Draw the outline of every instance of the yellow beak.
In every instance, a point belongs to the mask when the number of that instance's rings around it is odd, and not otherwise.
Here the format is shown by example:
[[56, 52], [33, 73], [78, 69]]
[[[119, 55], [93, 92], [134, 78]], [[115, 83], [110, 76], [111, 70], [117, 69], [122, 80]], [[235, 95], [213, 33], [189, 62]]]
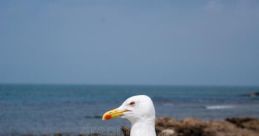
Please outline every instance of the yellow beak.
[[109, 111], [108, 111], [103, 114], [102, 119], [103, 120], [108, 120], [122, 116], [125, 111], [128, 111], [126, 110], [122, 110], [114, 109]]

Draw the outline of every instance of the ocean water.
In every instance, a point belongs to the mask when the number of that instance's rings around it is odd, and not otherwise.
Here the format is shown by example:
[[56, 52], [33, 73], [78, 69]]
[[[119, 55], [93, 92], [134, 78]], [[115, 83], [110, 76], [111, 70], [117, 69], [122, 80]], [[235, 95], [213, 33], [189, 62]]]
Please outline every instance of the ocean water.
[[0, 135], [44, 134], [61, 132], [64, 133], [90, 133], [103, 130], [106, 131], [116, 131], [123, 125], [129, 126], [128, 121], [121, 119], [117, 119], [109, 121], [101, 121], [101, 115], [106, 111], [118, 107], [125, 99], [131, 96], [139, 94], [145, 94], [150, 96], [154, 102], [157, 116], [168, 116], [180, 119], [188, 117], [192, 117], [206, 119], [223, 119], [227, 117], [259, 117], [259, 101], [258, 97], [248, 97], [246, 94], [259, 91], [259, 87], [213, 87], [169, 86], [134, 86], [90, 85], [2, 85], [0, 87]]

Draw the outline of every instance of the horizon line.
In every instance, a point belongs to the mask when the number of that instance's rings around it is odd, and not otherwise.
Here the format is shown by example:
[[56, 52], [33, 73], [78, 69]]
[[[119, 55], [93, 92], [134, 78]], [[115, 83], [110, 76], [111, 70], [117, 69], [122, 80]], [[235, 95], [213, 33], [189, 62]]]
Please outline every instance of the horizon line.
[[100, 83], [68, 83], [1, 83], [0, 81], [0, 85], [65, 85], [70, 86], [68, 85], [75, 86], [164, 86], [187, 87], [259, 87], [259, 85], [225, 85], [221, 84], [216, 85], [200, 84], [123, 84], [117, 83], [119, 84]]

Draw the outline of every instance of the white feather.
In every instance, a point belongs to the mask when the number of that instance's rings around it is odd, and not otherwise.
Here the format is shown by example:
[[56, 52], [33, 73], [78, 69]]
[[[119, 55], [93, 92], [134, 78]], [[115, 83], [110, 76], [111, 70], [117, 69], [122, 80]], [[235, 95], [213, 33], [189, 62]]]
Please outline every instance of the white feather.
[[[131, 122], [132, 128], [131, 126], [130, 136], [156, 136], [155, 127], [155, 109], [152, 101], [149, 96], [143, 95], [136, 95], [138, 96], [133, 96], [127, 99], [118, 109], [124, 110], [126, 109], [130, 111], [128, 112], [127, 112], [121, 117], [127, 119]], [[131, 102], [134, 102], [134, 105], [130, 105]]]

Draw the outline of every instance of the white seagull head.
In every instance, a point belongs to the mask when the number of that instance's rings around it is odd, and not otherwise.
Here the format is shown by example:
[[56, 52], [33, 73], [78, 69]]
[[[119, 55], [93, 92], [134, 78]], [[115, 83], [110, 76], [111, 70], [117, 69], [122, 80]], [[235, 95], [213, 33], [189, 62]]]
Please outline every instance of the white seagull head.
[[154, 121], [155, 119], [155, 109], [152, 101], [151, 98], [145, 95], [136, 95], [138, 96], [133, 96], [125, 100], [122, 104], [122, 105], [115, 109], [108, 111], [105, 113], [104, 113], [102, 118], [103, 120], [107, 120], [119, 117], [128, 119], [132, 124], [133, 124], [140, 121]]

